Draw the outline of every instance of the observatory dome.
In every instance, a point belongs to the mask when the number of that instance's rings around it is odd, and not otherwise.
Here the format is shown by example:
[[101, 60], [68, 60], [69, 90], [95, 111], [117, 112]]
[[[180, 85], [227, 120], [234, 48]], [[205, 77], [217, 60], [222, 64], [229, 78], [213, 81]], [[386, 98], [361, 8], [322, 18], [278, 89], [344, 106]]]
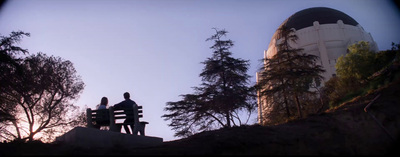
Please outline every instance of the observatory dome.
[[370, 33], [367, 33], [358, 22], [348, 15], [340, 11], [334, 9], [323, 7], [317, 7], [313, 8], [310, 8], [299, 11], [289, 17], [280, 25], [269, 43], [268, 50], [264, 51], [264, 57], [270, 58], [277, 53], [276, 45], [280, 42], [278, 34], [281, 27], [284, 26], [295, 29], [295, 32], [299, 39], [295, 43], [291, 43], [291, 46], [295, 48], [304, 48], [303, 53], [307, 53], [315, 55], [319, 57], [317, 64], [322, 65], [326, 71], [323, 75], [326, 81], [336, 74], [335, 64], [340, 56], [346, 54], [348, 46], [361, 41], [365, 41], [369, 42], [372, 50], [374, 51], [378, 51], [377, 46]]
[[305, 9], [294, 14], [287, 19], [283, 24], [284, 25], [289, 28], [293, 28], [297, 30], [308, 27], [313, 26], [313, 21], [318, 21], [320, 25], [321, 24], [333, 24], [337, 23], [338, 20], [342, 20], [343, 23], [348, 25], [357, 26], [358, 22], [346, 14], [337, 10], [331, 9], [332, 8], [320, 7], [315, 7], [317, 8], [313, 8]]
[[[316, 62], [317, 65], [321, 65], [326, 71], [322, 75], [325, 79], [322, 83], [322, 85], [333, 76], [337, 75], [335, 66], [338, 58], [348, 52], [348, 46], [349, 46], [360, 41], [365, 41], [369, 42], [372, 51], [378, 51], [377, 46], [370, 33], [366, 32], [357, 21], [348, 15], [340, 11], [334, 9], [323, 7], [316, 7], [314, 8], [310, 8], [299, 11], [284, 20], [272, 37], [267, 50], [264, 51], [264, 58], [270, 58], [278, 52], [277, 46], [282, 40], [279, 36], [279, 29], [284, 26], [290, 29], [293, 29], [298, 38], [295, 42], [289, 42], [290, 46], [296, 49], [301, 48], [304, 50], [301, 52], [318, 56], [319, 58]], [[264, 124], [264, 119], [268, 119], [268, 114], [264, 114], [264, 112], [268, 113], [271, 109], [270, 103], [274, 98], [261, 95], [258, 99], [258, 119], [260, 124]], [[258, 72], [256, 75], [257, 83], [261, 77]]]

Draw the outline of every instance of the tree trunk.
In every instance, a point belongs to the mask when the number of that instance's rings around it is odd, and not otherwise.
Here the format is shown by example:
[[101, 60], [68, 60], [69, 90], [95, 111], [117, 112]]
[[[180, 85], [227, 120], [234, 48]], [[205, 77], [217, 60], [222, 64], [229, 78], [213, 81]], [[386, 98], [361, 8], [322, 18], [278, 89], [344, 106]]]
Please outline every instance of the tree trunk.
[[230, 119], [230, 115], [228, 111], [226, 114], [227, 127], [231, 127]]
[[290, 114], [290, 113], [287, 100], [286, 95], [285, 93], [284, 96], [284, 101], [287, 114], [287, 116], [289, 119], [291, 115]]
[[12, 122], [16, 130], [17, 134], [17, 139], [21, 139], [21, 136], [20, 131], [18, 126], [18, 122], [17, 124], [16, 120], [13, 120]]
[[28, 138], [28, 141], [32, 142], [34, 140], [33, 137], [35, 134], [31, 133]]
[[[287, 114], [287, 117], [290, 118], [291, 114], [290, 116], [289, 106], [288, 108], [287, 96], [286, 91], [287, 90], [283, 89], [283, 94], [285, 106]], [[283, 84], [283, 80], [281, 80], [282, 85]]]
[[320, 108], [318, 109], [317, 110], [315, 113], [320, 113], [324, 106], [324, 101], [323, 100], [321, 91], [317, 88], [319, 87], [315, 87], [315, 88], [318, 92], [319, 93], [319, 97], [321, 104]]
[[320, 98], [321, 104], [320, 108], [316, 111], [316, 113], [320, 113], [324, 106], [324, 104], [323, 99], [321, 94], [320, 93]]
[[298, 111], [299, 117], [300, 118], [302, 118], [302, 114], [299, 100], [297, 94], [294, 94], [294, 96], [296, 103]]

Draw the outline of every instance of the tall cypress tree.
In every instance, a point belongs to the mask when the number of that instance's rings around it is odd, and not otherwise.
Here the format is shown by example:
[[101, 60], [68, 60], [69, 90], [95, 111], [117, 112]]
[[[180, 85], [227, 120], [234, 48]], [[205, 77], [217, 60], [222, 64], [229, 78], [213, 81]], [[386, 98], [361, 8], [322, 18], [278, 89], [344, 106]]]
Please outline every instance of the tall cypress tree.
[[195, 94], [191, 94], [181, 95], [183, 100], [175, 102], [168, 102], [164, 110], [171, 112], [170, 114], [165, 114], [161, 117], [173, 121], [168, 125], [178, 132], [176, 132], [175, 136], [186, 136], [190, 135], [198, 130], [200, 131], [212, 129], [213, 126], [228, 127], [235, 125], [234, 120], [234, 113], [239, 110], [244, 109], [251, 110], [255, 110], [255, 105], [251, 99], [255, 99], [252, 90], [248, 85], [250, 76], [247, 73], [249, 66], [248, 60], [237, 59], [232, 57], [232, 52], [230, 52], [230, 48], [234, 45], [232, 40], [224, 40], [221, 38], [225, 37], [228, 32], [224, 30], [213, 29], [217, 32], [205, 41], [212, 41], [215, 43], [209, 48], [213, 50], [213, 55], [201, 63], [204, 64], [204, 68], [200, 74], [203, 83], [198, 87], [194, 87]]
[[295, 43], [298, 38], [293, 30], [283, 26], [279, 30], [279, 38], [277, 46], [277, 52], [273, 57], [264, 59], [265, 66], [260, 69], [260, 78], [257, 86], [260, 88], [260, 94], [263, 96], [276, 98], [279, 97], [283, 98], [287, 117], [291, 117], [290, 110], [290, 100], [295, 103], [299, 117], [303, 117], [301, 110], [301, 104], [299, 97], [306, 93], [313, 93], [309, 91], [309, 89], [313, 83], [319, 83], [322, 78], [323, 80], [321, 73], [325, 71], [320, 65], [314, 64], [319, 57], [311, 54], [302, 53], [303, 49], [293, 48], [289, 43]]

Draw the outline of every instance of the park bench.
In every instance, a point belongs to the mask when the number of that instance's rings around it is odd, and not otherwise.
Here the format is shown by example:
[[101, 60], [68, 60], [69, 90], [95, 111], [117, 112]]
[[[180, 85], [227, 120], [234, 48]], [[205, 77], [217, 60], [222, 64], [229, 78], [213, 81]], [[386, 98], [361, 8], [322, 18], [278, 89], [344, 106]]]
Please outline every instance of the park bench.
[[137, 135], [139, 131], [139, 133], [144, 136], [145, 134], [145, 127], [148, 122], [142, 121], [139, 119], [143, 117], [143, 113], [142, 106], [138, 106], [138, 108], [137, 113], [139, 121], [135, 122], [125, 122], [127, 123], [121, 122], [123, 123], [116, 122], [117, 119], [134, 119], [135, 114], [134, 113], [134, 109], [115, 109], [112, 107], [108, 108], [110, 109], [91, 110], [89, 107], [87, 110], [87, 127], [90, 128], [95, 128], [94, 125], [101, 126], [109, 126], [109, 130], [112, 131], [117, 132], [121, 132], [122, 125], [134, 125], [134, 128], [131, 128], [134, 135]]

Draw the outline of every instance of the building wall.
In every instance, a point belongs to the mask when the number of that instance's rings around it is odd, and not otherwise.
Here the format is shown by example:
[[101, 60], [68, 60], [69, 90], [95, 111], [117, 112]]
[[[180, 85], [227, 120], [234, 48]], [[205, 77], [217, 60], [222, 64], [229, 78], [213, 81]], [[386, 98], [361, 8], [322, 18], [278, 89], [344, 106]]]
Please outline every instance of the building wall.
[[[317, 64], [322, 65], [326, 71], [323, 75], [325, 79], [324, 81], [328, 81], [333, 75], [336, 75], [336, 70], [335, 65], [339, 56], [347, 54], [347, 47], [359, 41], [367, 41], [370, 43], [372, 51], [379, 51], [376, 43], [373, 39], [370, 33], [367, 33], [360, 25], [354, 26], [345, 24], [340, 20], [338, 20], [337, 23], [331, 24], [326, 24], [320, 25], [318, 21], [315, 21], [312, 26], [297, 30], [295, 32], [298, 37], [297, 43], [291, 43], [291, 46], [295, 48], [303, 48], [305, 53], [311, 54], [315, 55], [319, 57]], [[277, 52], [276, 44], [280, 42], [280, 40], [276, 39], [278, 31], [273, 36], [269, 45], [268, 50], [264, 51], [264, 58], [267, 57], [269, 58], [276, 54]], [[259, 123], [263, 115], [263, 111], [267, 106], [266, 102], [266, 98], [259, 97]]]
[[[378, 47], [369, 32], [368, 34], [359, 24], [357, 27], [355, 26], [345, 24], [340, 20], [335, 24], [327, 24], [319, 25], [319, 21], [315, 21], [313, 26], [304, 28], [299, 30], [295, 31], [298, 38], [297, 43], [292, 43], [292, 47], [297, 48], [302, 48], [305, 50], [302, 52], [319, 56], [320, 60], [316, 63], [323, 66], [326, 71], [324, 75], [325, 81], [329, 80], [336, 71], [335, 65], [338, 58], [342, 55], [346, 54], [348, 46], [355, 43], [359, 41], [368, 41], [371, 45], [372, 50], [378, 51]], [[277, 50], [275, 46], [279, 40], [273, 38], [267, 51], [264, 52], [264, 56], [269, 58], [276, 54]]]

